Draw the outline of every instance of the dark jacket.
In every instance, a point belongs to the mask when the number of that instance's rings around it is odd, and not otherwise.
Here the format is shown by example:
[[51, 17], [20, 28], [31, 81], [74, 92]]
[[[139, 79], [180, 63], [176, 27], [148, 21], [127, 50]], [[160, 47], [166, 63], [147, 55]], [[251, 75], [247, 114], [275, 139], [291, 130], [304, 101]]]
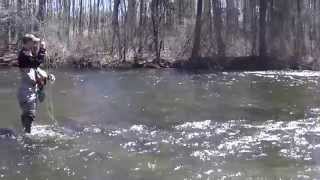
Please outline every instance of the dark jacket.
[[23, 49], [19, 52], [18, 59], [19, 68], [38, 68], [43, 62], [44, 64], [45, 59], [46, 49], [40, 48], [39, 53], [35, 56], [31, 55], [24, 49]]
[[20, 103], [22, 104], [26, 103], [30, 103], [30, 107], [36, 101], [37, 97], [37, 95], [36, 95], [39, 90], [39, 79], [37, 71], [38, 71], [39, 67], [43, 62], [44, 64], [45, 56], [45, 49], [40, 49], [40, 50], [37, 56], [32, 55], [29, 51], [24, 50], [26, 49], [22, 49], [19, 53], [18, 57], [18, 61], [20, 70], [21, 78], [20, 86], [18, 92], [18, 98]]

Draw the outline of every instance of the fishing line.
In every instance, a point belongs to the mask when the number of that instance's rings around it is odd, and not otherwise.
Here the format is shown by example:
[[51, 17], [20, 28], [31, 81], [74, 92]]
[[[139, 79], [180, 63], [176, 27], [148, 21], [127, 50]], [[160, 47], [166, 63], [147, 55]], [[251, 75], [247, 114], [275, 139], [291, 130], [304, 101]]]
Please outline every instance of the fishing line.
[[[47, 87], [47, 99], [45, 100], [46, 104], [46, 110], [49, 117], [49, 119], [53, 124], [54, 127], [58, 127], [59, 125], [57, 119], [55, 117], [54, 111], [53, 94], [53, 90], [52, 85], [54, 83], [50, 83], [46, 85], [50, 87]], [[41, 35], [44, 41], [45, 41], [45, 22], [41, 23], [40, 23], [42, 27], [40, 27], [41, 31]], [[46, 60], [45, 65], [46, 71], [49, 76], [51, 74], [50, 70], [50, 66], [48, 60]]]

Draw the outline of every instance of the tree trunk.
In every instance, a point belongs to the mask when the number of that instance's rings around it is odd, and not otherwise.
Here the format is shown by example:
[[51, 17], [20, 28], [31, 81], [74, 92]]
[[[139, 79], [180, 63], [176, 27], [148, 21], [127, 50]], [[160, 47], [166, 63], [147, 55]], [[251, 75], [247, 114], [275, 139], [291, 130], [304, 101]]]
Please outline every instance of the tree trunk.
[[76, 13], [75, 2], [76, 4], [75, 0], [72, 0], [72, 12], [73, 24], [72, 28], [73, 34], [74, 35], [76, 31]]
[[183, 25], [184, 21], [183, 19], [184, 11], [184, 1], [186, 0], [178, 0], [178, 21], [180, 25]]
[[304, 55], [305, 51], [304, 33], [303, 23], [301, 15], [302, 11], [302, 4], [301, 0], [296, 0], [297, 8], [297, 22], [295, 42], [295, 55], [298, 57], [302, 57]]
[[[17, 19], [21, 20], [22, 18], [22, 0], [17, 0]], [[17, 38], [20, 39], [21, 39], [23, 35], [22, 35], [24, 27], [23, 26], [20, 22], [17, 26], [17, 30], [16, 28], [17, 34]]]
[[135, 39], [136, 35], [137, 22], [136, 9], [136, 0], [129, 0], [128, 3], [128, 11], [127, 15], [128, 17], [126, 18], [127, 22], [127, 29], [126, 27], [128, 34], [127, 33], [129, 44], [129, 45], [136, 46], [134, 45], [136, 44], [132, 43]]
[[96, 17], [95, 30], [98, 31], [100, 26], [100, 4], [101, 4], [100, 0], [97, 1], [97, 6], [96, 10], [97, 14]]
[[256, 48], [257, 40], [257, 14], [256, 9], [257, 3], [256, 5], [256, 0], [250, 0], [249, 3], [250, 1], [251, 18], [251, 37], [252, 35], [251, 40], [252, 40], [251, 47], [251, 55], [254, 56], [257, 54], [257, 46]]
[[119, 18], [119, 12], [120, 0], [114, 0], [113, 14], [112, 23], [113, 29], [112, 46], [112, 54], [114, 50], [114, 44], [117, 38], [118, 42], [118, 47], [119, 57], [121, 60], [121, 48], [120, 35]]
[[71, 17], [70, 12], [71, 12], [70, 10], [71, 6], [70, 2], [71, 3], [70, 1], [65, 1], [63, 2], [64, 8], [64, 20], [65, 18], [64, 23], [65, 34], [67, 37], [67, 46], [69, 46], [70, 38], [70, 25]]
[[234, 21], [234, 16], [235, 12], [234, 11], [235, 7], [235, 3], [234, 0], [226, 0], [227, 9], [226, 12], [227, 10], [226, 20], [226, 24], [228, 28], [227, 29], [226, 36], [229, 37], [231, 35], [233, 35], [235, 22]]
[[203, 13], [205, 13], [208, 29], [208, 31], [207, 31], [209, 35], [208, 36], [210, 43], [209, 42], [210, 46], [209, 48], [212, 49], [213, 45], [213, 23], [212, 6], [212, 0], [205, 0], [205, 9], [204, 7], [205, 12]]
[[[6, 24], [5, 27], [5, 31], [4, 46], [6, 50], [9, 50], [10, 46], [10, 44], [9, 46], [11, 40], [10, 29], [11, 24], [10, 22], [10, 18], [8, 17], [5, 24]], [[5, 9], [9, 9], [10, 4], [9, 1], [10, 0], [4, 0], [3, 8]]]
[[46, 5], [46, 1], [48, 0], [40, 0], [39, 3], [39, 8], [37, 17], [40, 22], [43, 22], [45, 19]]
[[218, 56], [223, 57], [226, 55], [226, 49], [225, 45], [223, 41], [222, 34], [222, 27], [223, 23], [222, 16], [222, 11], [221, 4], [220, 0], [213, 0], [214, 9], [215, 15], [214, 19], [215, 29], [215, 33], [217, 44], [218, 52]]
[[153, 37], [154, 47], [156, 59], [157, 63], [160, 59], [161, 51], [159, 42], [159, 38], [160, 18], [161, 18], [159, 12], [160, 0], [152, 0], [151, 5], [151, 14], [152, 18], [153, 32]]
[[136, 24], [136, 0], [129, 0], [128, 5], [128, 19], [129, 25], [131, 28], [131, 30], [135, 30]]
[[90, 37], [93, 31], [94, 27], [94, 23], [93, 20], [94, 22], [93, 15], [94, 17], [93, 13], [94, 11], [93, 9], [92, 0], [89, 0], [89, 8], [88, 6], [89, 10], [89, 24], [88, 29], [89, 37]]
[[79, 32], [82, 36], [83, 30], [83, 0], [80, 0], [79, 9]]
[[259, 27], [259, 55], [262, 57], [266, 56], [267, 54], [266, 35], [266, 19], [267, 5], [267, 0], [260, 0], [260, 6]]
[[138, 55], [141, 56], [142, 56], [143, 46], [143, 42], [144, 26], [143, 28], [144, 24], [144, 15], [145, 13], [144, 11], [145, 7], [144, 9], [145, 4], [144, 0], [140, 0], [140, 5], [139, 9], [140, 13], [139, 22], [139, 40]]
[[200, 56], [200, 47], [201, 39], [202, 19], [202, 18], [203, 0], [198, 0], [197, 7], [197, 12], [195, 28], [194, 33], [194, 39], [192, 52], [191, 57], [191, 59], [194, 59]]

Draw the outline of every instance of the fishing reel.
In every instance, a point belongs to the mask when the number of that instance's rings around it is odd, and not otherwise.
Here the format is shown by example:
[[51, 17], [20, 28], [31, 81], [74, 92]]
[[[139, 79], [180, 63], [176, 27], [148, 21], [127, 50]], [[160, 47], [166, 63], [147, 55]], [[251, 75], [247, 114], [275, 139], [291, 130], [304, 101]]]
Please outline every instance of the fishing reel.
[[56, 79], [54, 75], [53, 74], [49, 74], [48, 76], [48, 80], [51, 81], [49, 82], [53, 84], [54, 83]]
[[44, 88], [48, 80], [52, 85], [54, 83], [56, 79], [54, 75], [53, 74], [49, 74], [48, 76], [47, 74], [47, 77], [43, 79], [43, 81], [38, 82], [39, 90], [38, 92], [37, 90], [37, 95], [38, 99], [41, 103], [44, 102], [44, 101], [46, 97], [46, 92], [45, 94]]

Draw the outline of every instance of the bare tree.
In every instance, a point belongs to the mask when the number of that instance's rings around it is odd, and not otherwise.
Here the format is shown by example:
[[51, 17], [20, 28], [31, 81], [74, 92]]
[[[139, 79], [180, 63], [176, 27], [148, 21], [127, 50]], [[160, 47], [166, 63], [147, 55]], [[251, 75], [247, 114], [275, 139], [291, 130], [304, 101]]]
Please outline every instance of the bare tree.
[[152, 0], [151, 3], [151, 15], [152, 19], [153, 35], [153, 42], [155, 54], [156, 60], [156, 62], [159, 62], [161, 54], [161, 42], [159, 39], [160, 24], [162, 16], [161, 16], [160, 12], [161, 0]]
[[267, 55], [266, 35], [266, 18], [267, 6], [268, 0], [260, 0], [260, 6], [259, 27], [259, 55], [263, 57]]
[[193, 47], [192, 51], [191, 58], [192, 59], [196, 58], [200, 56], [200, 43], [201, 39], [202, 19], [202, 18], [203, 0], [198, 0], [197, 7], [197, 12], [195, 28], [194, 33], [194, 38]]
[[40, 0], [39, 3], [39, 8], [37, 17], [40, 22], [43, 22], [45, 19], [46, 5], [46, 1], [48, 0]]
[[145, 24], [145, 0], [140, 0], [139, 13], [140, 11], [139, 16], [140, 16], [139, 19], [139, 38], [138, 51], [138, 55], [140, 56], [142, 55], [143, 47], [144, 32], [145, 28], [144, 26]]
[[82, 34], [83, 32], [83, 0], [80, 0], [79, 9], [79, 33]]
[[121, 47], [120, 34], [119, 17], [119, 12], [120, 0], [114, 0], [113, 14], [112, 21], [113, 32], [112, 43], [112, 52], [113, 54], [114, 45], [115, 41], [118, 41], [118, 45], [119, 57], [121, 60]]
[[226, 56], [225, 55], [226, 48], [224, 42], [223, 43], [222, 32], [222, 11], [221, 4], [220, 0], [213, 0], [213, 6], [215, 14], [214, 20], [215, 28], [215, 34], [217, 43], [218, 51], [218, 55], [222, 57]]
[[[88, 54], [107, 54], [108, 58], [124, 60], [128, 58], [128, 51], [133, 50], [135, 56], [144, 57], [154, 57], [158, 61], [165, 56], [174, 59], [189, 56], [187, 52], [191, 52], [191, 60], [201, 56], [211, 56], [215, 54], [221, 57], [232, 56], [267, 56], [272, 55], [276, 57], [287, 58], [294, 56], [301, 59], [309, 58], [316, 59], [320, 54], [320, 19], [319, 14], [320, 2], [316, 0], [204, 0], [65, 0], [2, 0], [0, 15], [0, 34], [2, 42], [8, 46], [15, 43], [24, 33], [31, 32], [39, 34], [43, 32], [51, 39], [57, 38], [62, 46], [66, 46], [69, 51], [75, 54], [86, 54], [83, 50], [92, 51]], [[56, 50], [64, 49], [60, 47]]]

